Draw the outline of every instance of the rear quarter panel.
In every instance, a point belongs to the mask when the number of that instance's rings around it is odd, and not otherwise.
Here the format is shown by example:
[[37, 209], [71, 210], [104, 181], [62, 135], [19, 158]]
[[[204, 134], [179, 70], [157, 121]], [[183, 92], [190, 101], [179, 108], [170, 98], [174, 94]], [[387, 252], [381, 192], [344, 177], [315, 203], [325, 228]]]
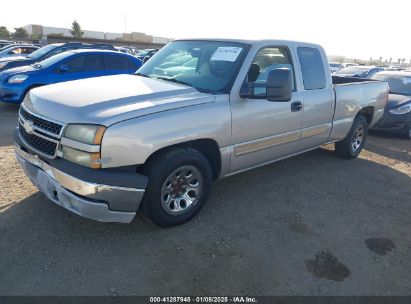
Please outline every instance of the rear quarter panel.
[[330, 141], [340, 140], [344, 138], [350, 130], [353, 120], [360, 110], [366, 107], [373, 107], [373, 118], [369, 127], [373, 125], [382, 117], [385, 105], [386, 105], [388, 94], [388, 86], [387, 82], [371, 81], [368, 82], [364, 82], [335, 85], [334, 87], [336, 99], [335, 111], [332, 131], [330, 137]]

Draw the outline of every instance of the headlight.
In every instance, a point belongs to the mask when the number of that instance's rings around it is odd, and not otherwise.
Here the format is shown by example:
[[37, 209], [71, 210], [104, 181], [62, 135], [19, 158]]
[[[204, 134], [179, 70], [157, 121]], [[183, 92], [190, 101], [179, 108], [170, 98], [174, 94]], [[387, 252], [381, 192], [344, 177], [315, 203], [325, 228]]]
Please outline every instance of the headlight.
[[101, 144], [102, 138], [106, 128], [104, 126], [96, 125], [79, 125], [73, 124], [68, 126], [64, 134], [64, 136], [70, 139], [84, 143], [97, 145]]
[[411, 111], [411, 103], [409, 103], [404, 105], [403, 105], [399, 107], [392, 109], [391, 109], [388, 111], [392, 114], [403, 114], [410, 113]]
[[1, 62], [0, 65], [0, 69], [4, 68], [6, 66], [8, 66], [6, 65], [10, 62]]
[[16, 75], [9, 78], [8, 83], [12, 84], [16, 84], [21, 83], [27, 79], [29, 77], [26, 75]]
[[63, 158], [67, 160], [78, 164], [84, 166], [89, 167], [95, 169], [101, 168], [101, 164], [96, 161], [100, 158], [100, 153], [91, 153], [82, 151], [65, 146], [62, 146], [61, 149], [63, 154]]

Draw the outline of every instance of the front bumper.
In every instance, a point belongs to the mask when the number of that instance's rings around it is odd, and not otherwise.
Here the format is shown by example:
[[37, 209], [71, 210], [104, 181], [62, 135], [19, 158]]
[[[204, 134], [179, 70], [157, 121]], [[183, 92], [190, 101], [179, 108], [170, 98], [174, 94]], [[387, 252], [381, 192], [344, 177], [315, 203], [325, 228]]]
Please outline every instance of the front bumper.
[[388, 108], [384, 113], [384, 114], [381, 120], [379, 120], [377, 124], [373, 126], [374, 130], [387, 132], [401, 134], [408, 131], [411, 126], [411, 113], [401, 114], [390, 114]]
[[11, 86], [5, 83], [1, 84], [0, 85], [0, 101], [10, 103], [16, 104], [20, 104], [23, 100], [24, 96], [24, 90], [25, 88], [19, 85], [15, 85]]
[[[47, 196], [50, 200], [64, 208], [84, 217], [98, 221], [105, 222], [113, 222], [130, 223], [135, 216], [144, 194], [144, 189], [122, 187], [99, 184], [84, 181], [57, 169], [51, 166], [38, 157], [25, 151], [16, 142], [15, 147], [16, 156], [26, 174], [37, 188]], [[115, 205], [121, 202], [126, 202], [130, 210], [112, 210], [109, 205]]]

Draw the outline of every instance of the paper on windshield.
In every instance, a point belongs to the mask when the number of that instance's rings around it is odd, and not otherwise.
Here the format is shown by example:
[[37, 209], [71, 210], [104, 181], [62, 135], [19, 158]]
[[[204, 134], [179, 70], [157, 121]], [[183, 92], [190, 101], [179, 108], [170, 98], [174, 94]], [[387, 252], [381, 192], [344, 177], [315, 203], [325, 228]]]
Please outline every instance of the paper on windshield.
[[234, 62], [242, 51], [242, 47], [218, 47], [214, 54], [212, 56], [210, 60], [213, 61], [225, 61]]

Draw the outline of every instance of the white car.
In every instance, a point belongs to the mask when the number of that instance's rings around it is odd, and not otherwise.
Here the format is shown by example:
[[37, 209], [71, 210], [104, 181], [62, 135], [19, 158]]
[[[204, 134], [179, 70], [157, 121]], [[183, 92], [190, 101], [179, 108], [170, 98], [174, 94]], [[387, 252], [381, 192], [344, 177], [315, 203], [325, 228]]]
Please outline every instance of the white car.
[[338, 72], [338, 71], [344, 67], [341, 63], [335, 62], [330, 62], [329, 65], [330, 66], [330, 70], [331, 74]]

